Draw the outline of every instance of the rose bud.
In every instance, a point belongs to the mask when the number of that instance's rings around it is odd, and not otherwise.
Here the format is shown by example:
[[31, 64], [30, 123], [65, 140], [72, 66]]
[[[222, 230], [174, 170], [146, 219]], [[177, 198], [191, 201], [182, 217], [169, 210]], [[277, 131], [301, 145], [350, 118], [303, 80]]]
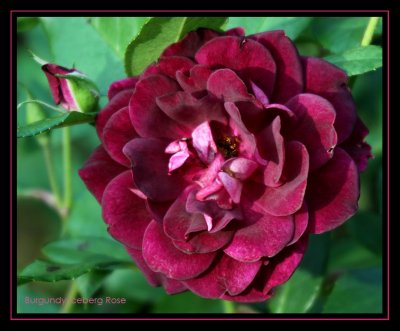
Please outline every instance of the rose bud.
[[96, 110], [98, 104], [99, 92], [95, 84], [87, 78], [87, 76], [75, 69], [68, 69], [58, 65], [47, 63], [42, 66], [42, 69], [47, 77], [53, 98], [56, 104], [60, 104], [68, 111], [90, 112]]

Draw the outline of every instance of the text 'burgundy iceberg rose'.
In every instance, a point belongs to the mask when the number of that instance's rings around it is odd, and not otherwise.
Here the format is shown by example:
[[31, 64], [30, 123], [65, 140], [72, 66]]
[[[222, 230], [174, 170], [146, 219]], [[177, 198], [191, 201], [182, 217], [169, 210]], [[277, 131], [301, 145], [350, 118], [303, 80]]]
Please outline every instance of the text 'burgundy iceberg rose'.
[[140, 76], [114, 82], [109, 89], [109, 103], [98, 115], [96, 126], [102, 144], [94, 152], [80, 172], [80, 176], [102, 206], [104, 219], [112, 236], [124, 244], [135, 262], [153, 286], [162, 285], [169, 294], [189, 290], [203, 297], [248, 302], [262, 301], [271, 297], [274, 287], [287, 281], [300, 263], [307, 246], [308, 235], [326, 232], [342, 224], [356, 212], [359, 195], [359, 172], [366, 168], [371, 147], [362, 141], [369, 132], [357, 116], [345, 72], [319, 58], [300, 57], [295, 47], [282, 31], [272, 31], [243, 37], [243, 29], [237, 28], [222, 34], [205, 29], [189, 33], [183, 40], [168, 47], [162, 54], [158, 62], [149, 66]]

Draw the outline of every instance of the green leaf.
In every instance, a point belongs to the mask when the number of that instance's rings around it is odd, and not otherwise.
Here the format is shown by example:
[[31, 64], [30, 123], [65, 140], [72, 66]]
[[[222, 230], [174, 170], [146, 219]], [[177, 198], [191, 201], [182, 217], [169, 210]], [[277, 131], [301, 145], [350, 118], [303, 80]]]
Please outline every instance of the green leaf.
[[114, 240], [105, 238], [89, 237], [85, 237], [81, 238], [77, 238], [55, 241], [43, 247], [42, 252], [51, 260], [55, 262], [70, 264], [87, 261], [93, 258], [100, 259], [101, 257], [106, 261], [113, 260], [123, 262], [131, 262], [131, 259], [122, 245]]
[[232, 28], [240, 26], [244, 28], [247, 35], [266, 31], [275, 30], [284, 30], [287, 36], [292, 39], [296, 39], [305, 28], [309, 25], [313, 18], [311, 17], [230, 17], [228, 22], [227, 28]]
[[164, 299], [156, 303], [152, 309], [152, 313], [223, 313], [223, 309], [222, 302], [218, 300], [208, 300], [197, 296], [189, 292], [184, 293], [171, 296], [165, 296]]
[[38, 23], [39, 25], [40, 19], [37, 17], [17, 17], [17, 31], [18, 33], [23, 32], [30, 30], [36, 26]]
[[82, 185], [81, 194], [76, 198], [74, 207], [72, 210], [70, 215], [67, 220], [66, 231], [70, 236], [75, 237], [90, 236], [103, 237], [109, 239], [110, 235], [107, 231], [107, 227], [102, 218], [101, 209], [100, 205], [89, 191]]
[[96, 115], [96, 113], [82, 113], [74, 111], [72, 112], [68, 112], [61, 115], [49, 118], [39, 121], [23, 126], [17, 128], [17, 138], [24, 138], [34, 136], [42, 133], [46, 131], [54, 129], [78, 124], [87, 123], [93, 122]]
[[107, 276], [109, 276], [110, 272], [109, 270], [93, 270], [76, 279], [76, 284], [78, 288], [80, 294], [84, 297], [89, 298], [93, 296], [100, 288]]
[[370, 46], [360, 47], [348, 50], [340, 54], [336, 54], [325, 57], [325, 61], [326, 60], [330, 62], [343, 69], [350, 76], [359, 75], [376, 69], [382, 67], [382, 51], [381, 47], [377, 46], [369, 45]]
[[314, 20], [311, 26], [315, 36], [324, 48], [334, 53], [341, 53], [353, 48], [360, 46], [363, 35], [368, 23], [369, 19], [368, 17], [319, 17]]
[[323, 278], [327, 263], [330, 237], [328, 233], [324, 235], [311, 235], [308, 248], [304, 258], [299, 267], [288, 282], [283, 285], [278, 289], [275, 297], [267, 302], [272, 313], [303, 313], [312, 312], [318, 301], [323, 283]]
[[87, 19], [88, 21], [100, 35], [114, 50], [121, 59], [125, 58], [124, 57], [125, 50], [131, 40], [139, 33], [140, 29], [145, 22], [150, 19], [147, 17], [92, 17]]
[[25, 268], [18, 276], [18, 285], [31, 281], [55, 282], [57, 281], [74, 279], [94, 269], [110, 268], [116, 265], [116, 261], [111, 259], [107, 260], [103, 257], [99, 256], [98, 257], [94, 257], [89, 261], [73, 264], [63, 264], [40, 260], [36, 260]]
[[379, 268], [373, 268], [371, 269], [363, 269], [346, 273], [337, 280], [331, 293], [326, 302], [323, 312], [326, 313], [382, 313], [382, 270]]
[[158, 301], [166, 295], [164, 289], [152, 287], [147, 281], [140, 270], [133, 268], [115, 270], [105, 281], [103, 287], [105, 292], [109, 293], [116, 297], [124, 297], [130, 300], [153, 303]]
[[380, 255], [382, 251], [382, 224], [381, 217], [373, 212], [369, 212], [359, 211], [347, 224], [353, 237], [370, 250], [378, 255]]
[[227, 17], [153, 17], [143, 26], [139, 34], [128, 46], [125, 53], [125, 70], [128, 76], [138, 75], [150, 64], [158, 59], [164, 49], [171, 44], [179, 41], [189, 32], [202, 27], [211, 29], [220, 30], [227, 20]]

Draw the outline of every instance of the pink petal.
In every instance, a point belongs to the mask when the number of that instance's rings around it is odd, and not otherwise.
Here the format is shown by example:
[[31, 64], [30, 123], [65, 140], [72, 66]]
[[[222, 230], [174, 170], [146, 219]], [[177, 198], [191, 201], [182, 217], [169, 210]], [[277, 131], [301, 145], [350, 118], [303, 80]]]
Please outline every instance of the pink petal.
[[297, 242], [305, 232], [307, 228], [309, 216], [308, 215], [308, 210], [307, 206], [305, 202], [303, 202], [303, 204], [301, 208], [294, 215], [294, 226], [295, 226], [293, 238], [292, 239], [288, 245], [291, 245]]
[[232, 158], [226, 161], [222, 166], [223, 170], [230, 174], [235, 178], [239, 179], [240, 180], [244, 180], [250, 177], [254, 172], [257, 169], [258, 165], [257, 163], [251, 160], [242, 157], [238, 157], [236, 158]]
[[212, 132], [210, 126], [208, 122], [204, 122], [195, 128], [192, 133], [192, 138], [193, 138], [192, 142], [195, 149], [199, 157], [204, 163], [209, 164], [213, 161], [217, 152], [217, 148], [213, 138]]
[[317, 169], [331, 158], [333, 154], [333, 149], [336, 145], [337, 141], [337, 136], [334, 125], [336, 114], [334, 109], [330, 103], [325, 99], [319, 96], [311, 94], [300, 94], [289, 100], [286, 106], [291, 109], [296, 116], [295, 122], [291, 128], [291, 130], [287, 132], [288, 138], [302, 142], [306, 146], [309, 153], [310, 161], [310, 171]]
[[242, 182], [241, 182], [237, 179], [232, 177], [226, 173], [221, 171], [218, 175], [218, 177], [234, 203], [239, 203], [243, 186]]
[[347, 85], [348, 79], [346, 73], [337, 67], [321, 59], [317, 58], [306, 57], [302, 59], [303, 63], [306, 85], [305, 92], [317, 94], [326, 99], [332, 104], [336, 112], [335, 128], [338, 136], [338, 144], [339, 144], [348, 138], [353, 130], [356, 120], [355, 105], [350, 91]]
[[168, 174], [168, 169], [169, 155], [165, 153], [166, 143], [160, 140], [153, 138], [135, 138], [125, 145], [123, 152], [131, 161], [135, 184], [149, 199], [157, 201], [166, 201], [175, 199], [180, 193], [185, 184], [183, 178], [175, 172]]
[[280, 180], [282, 173], [285, 160], [285, 151], [284, 140], [280, 132], [281, 130], [281, 120], [278, 115], [273, 122], [257, 135], [257, 144], [259, 148], [259, 152], [261, 157], [268, 161], [267, 165], [265, 166], [264, 173], [264, 184], [271, 187], [275, 187], [281, 184]]
[[124, 90], [115, 94], [108, 104], [99, 112], [96, 118], [96, 130], [99, 137], [102, 142], [103, 140], [103, 131], [108, 121], [114, 113], [127, 106], [134, 90], [127, 89], [129, 90]]
[[200, 29], [188, 33], [182, 40], [167, 47], [162, 54], [161, 57], [167, 57], [175, 55], [182, 56], [190, 58], [193, 58], [196, 52], [203, 44], [219, 35], [216, 31], [205, 29], [200, 28]]
[[109, 225], [108, 230], [113, 237], [125, 245], [135, 249], [141, 249], [143, 237], [146, 229], [151, 220], [150, 214], [148, 212], [145, 205], [145, 201], [132, 193], [130, 189], [134, 187], [131, 169], [127, 170], [116, 177], [108, 184], [103, 194], [102, 203], [103, 217], [106, 223]]
[[133, 90], [135, 86], [139, 79], [138, 77], [129, 77], [114, 82], [111, 84], [108, 90], [108, 99], [110, 100], [120, 92], [124, 90]]
[[309, 210], [309, 215], [310, 231], [313, 233], [322, 233], [333, 229], [337, 227], [354, 215], [358, 208], [359, 188], [359, 176], [357, 167], [353, 160], [345, 151], [340, 148], [336, 148], [332, 159], [317, 171], [310, 176], [306, 198]]
[[257, 100], [259, 100], [264, 107], [267, 107], [269, 104], [269, 100], [267, 96], [255, 83], [251, 81], [250, 83], [253, 93]]
[[164, 233], [161, 225], [153, 220], [146, 230], [143, 242], [143, 255], [144, 259], [148, 265], [153, 271], [163, 273], [169, 278], [180, 280], [190, 279], [199, 275], [208, 269], [215, 257], [215, 253], [195, 254], [186, 254], [175, 248], [169, 238]]
[[228, 101], [232, 102], [252, 100], [254, 97], [248, 93], [247, 88], [243, 81], [235, 74], [235, 72], [229, 69], [220, 69], [213, 72], [209, 77], [207, 84], [207, 90], [218, 98], [224, 102]]
[[181, 167], [189, 157], [190, 155], [186, 141], [180, 140], [176, 140], [169, 144], [165, 150], [166, 154], [174, 154], [170, 157], [168, 165], [169, 173]]
[[110, 181], [122, 172], [126, 170], [126, 168], [111, 159], [107, 152], [106, 152], [102, 146], [98, 146], [89, 158], [84, 165], [79, 171], [79, 175], [83, 181], [90, 192], [96, 197], [97, 201], [101, 202], [104, 190]]
[[217, 121], [223, 124], [227, 124], [227, 116], [221, 104], [212, 97], [207, 95], [200, 99], [195, 98], [193, 95], [180, 91], [155, 99], [158, 106], [166, 115], [177, 123], [192, 130], [202, 123], [208, 121]]
[[138, 136], [133, 127], [130, 120], [129, 115], [129, 111], [128, 107], [125, 107], [113, 114], [108, 121], [103, 131], [103, 145], [111, 157], [116, 161], [127, 167], [130, 167], [130, 162], [122, 152], [124, 145], [134, 138]]
[[295, 114], [287, 107], [283, 105], [279, 104], [270, 104], [265, 108], [266, 118], [266, 122], [268, 123], [272, 122], [278, 115], [281, 119], [281, 123], [283, 128], [289, 126], [295, 122]]
[[368, 159], [373, 157], [371, 151], [371, 146], [367, 143], [364, 142], [364, 138], [370, 133], [361, 120], [358, 117], [355, 125], [354, 130], [349, 138], [342, 144], [339, 146], [342, 148], [351, 156], [356, 163], [360, 172], [364, 171], [366, 168], [368, 163]]
[[133, 125], [137, 133], [143, 137], [164, 137], [173, 139], [177, 139], [188, 135], [189, 131], [185, 128], [175, 122], [159, 109], [156, 103], [156, 98], [168, 94], [176, 92], [179, 88], [175, 81], [164, 76], [158, 75], [152, 75], [143, 79], [138, 82], [129, 104], [130, 117]]
[[276, 79], [273, 96], [271, 99], [275, 102], [279, 103], [283, 103], [299, 93], [303, 92], [303, 74], [301, 62], [296, 48], [290, 39], [285, 36], [285, 32], [281, 30], [265, 32], [249, 36], [250, 39], [256, 40], [267, 48], [271, 53], [276, 63], [277, 70], [276, 75]]
[[223, 67], [233, 69], [247, 84], [252, 81], [262, 89], [267, 96], [271, 96], [274, 84], [276, 68], [275, 63], [269, 51], [259, 43], [248, 39], [243, 40], [239, 37], [226, 36], [212, 39], [199, 49], [195, 56], [196, 61], [200, 64], [207, 65], [213, 68], [219, 68]]
[[239, 294], [245, 290], [253, 280], [259, 270], [261, 265], [261, 261], [249, 263], [245, 263], [237, 261], [224, 254], [211, 270], [197, 278], [184, 281], [185, 285], [192, 291], [198, 295], [205, 298], [220, 298], [226, 293], [233, 295]]
[[306, 187], [309, 168], [308, 152], [304, 145], [296, 141], [291, 141], [285, 144], [286, 153], [285, 160], [285, 164], [283, 170], [282, 177], [285, 178], [284, 184], [278, 187], [266, 187], [264, 194], [259, 199], [259, 203], [263, 204], [266, 212], [276, 216], [281, 216], [293, 214], [300, 209], [303, 203]]

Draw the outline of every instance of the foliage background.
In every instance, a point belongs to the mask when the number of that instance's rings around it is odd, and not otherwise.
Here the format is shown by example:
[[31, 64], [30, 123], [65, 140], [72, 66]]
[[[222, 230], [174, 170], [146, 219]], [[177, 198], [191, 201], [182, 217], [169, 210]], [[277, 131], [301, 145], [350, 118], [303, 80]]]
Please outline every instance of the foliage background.
[[[73, 255], [72, 244], [88, 239], [91, 244], [96, 240], [100, 251], [110, 249], [120, 260], [116, 267], [95, 268], [88, 267], [91, 271], [77, 278], [75, 295], [82, 297], [126, 297], [127, 305], [75, 305], [68, 308], [68, 312], [106, 313], [221, 313], [227, 310], [222, 301], [202, 299], [190, 293], [168, 296], [162, 289], [149, 286], [139, 271], [131, 264], [121, 245], [110, 238], [102, 221], [100, 207], [78, 178], [77, 171], [99, 142], [93, 126], [79, 125], [71, 128], [73, 157], [72, 172], [74, 205], [62, 237], [75, 240], [64, 243], [68, 247], [59, 244], [42, 247], [61, 238], [62, 222], [58, 212], [47, 204], [41, 193], [50, 191], [42, 149], [36, 138], [19, 139], [17, 145], [17, 268], [19, 272], [36, 259], [46, 259], [83, 266], [82, 256]], [[279, 288], [275, 297], [267, 302], [248, 305], [236, 304], [235, 312], [306, 313], [318, 312], [329, 313], [382, 313], [382, 70], [378, 69], [358, 76], [353, 76], [350, 80], [359, 115], [371, 131], [366, 141], [372, 145], [374, 157], [361, 179], [360, 211], [346, 224], [332, 232], [321, 236], [313, 236], [306, 256], [299, 269], [288, 283]], [[18, 21], [17, 54], [18, 103], [28, 99], [26, 86], [33, 98], [53, 104], [47, 82], [39, 66], [33, 61], [28, 50], [51, 62], [68, 67], [75, 66], [97, 83], [101, 93], [101, 104], [105, 105], [107, 88], [111, 82], [125, 76], [123, 64], [124, 50], [148, 18], [44, 17]], [[244, 26], [247, 34], [274, 29], [283, 29], [294, 40], [301, 54], [323, 57], [333, 54], [342, 54], [348, 50], [359, 46], [369, 20], [367, 17], [262, 17], [258, 18], [231, 17], [226, 27]], [[26, 303], [26, 298], [53, 297], [65, 297], [70, 289], [70, 279], [54, 282], [35, 281], [20, 285], [17, 292], [17, 313], [56, 313], [66, 308], [59, 305], [42, 305]], [[57, 180], [61, 186], [63, 173], [61, 129], [51, 132], [51, 147]], [[372, 44], [381, 45], [382, 24], [380, 20]], [[25, 122], [25, 109], [20, 109], [17, 115], [19, 125]]]

